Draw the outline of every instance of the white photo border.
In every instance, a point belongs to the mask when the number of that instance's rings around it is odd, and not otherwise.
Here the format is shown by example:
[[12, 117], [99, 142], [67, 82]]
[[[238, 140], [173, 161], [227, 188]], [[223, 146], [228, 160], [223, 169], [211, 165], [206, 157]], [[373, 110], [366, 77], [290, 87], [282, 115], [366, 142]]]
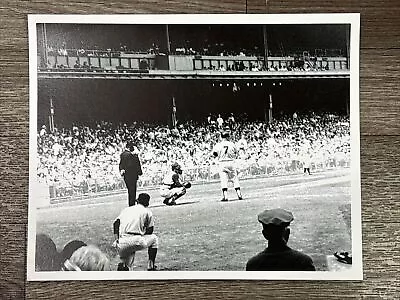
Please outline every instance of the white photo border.
[[[362, 253], [361, 194], [360, 151], [359, 82], [360, 17], [360, 13], [334, 13], [332, 14], [199, 14], [129, 15], [83, 15], [56, 15], [28, 15], [29, 53], [29, 194], [28, 217], [27, 262], [27, 281], [90, 280], [359, 280], [363, 280]], [[294, 271], [284, 272], [276, 271], [272, 272], [226, 271], [165, 271], [149, 272], [141, 271], [129, 272], [107, 271], [99, 272], [95, 271], [87, 272], [35, 272], [36, 212], [33, 197], [35, 190], [37, 158], [37, 113], [38, 93], [37, 58], [37, 36], [36, 25], [42, 23], [111, 24], [234, 24], [350, 24], [350, 120], [351, 150], [351, 232], [353, 264], [351, 270], [336, 272], [325, 271], [309, 272], [302, 272]]]

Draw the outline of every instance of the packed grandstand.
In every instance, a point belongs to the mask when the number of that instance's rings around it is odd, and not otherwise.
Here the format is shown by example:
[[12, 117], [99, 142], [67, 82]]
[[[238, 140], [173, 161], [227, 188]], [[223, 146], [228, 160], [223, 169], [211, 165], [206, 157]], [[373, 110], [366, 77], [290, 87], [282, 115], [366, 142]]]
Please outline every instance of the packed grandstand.
[[332, 114], [317, 114], [313, 113], [305, 115], [295, 113], [275, 120], [271, 123], [244, 120], [239, 118], [227, 124], [227, 117], [224, 124], [219, 125], [214, 117], [203, 123], [197, 123], [193, 121], [178, 124], [176, 128], [152, 124], [139, 123], [125, 124], [115, 124], [108, 122], [101, 122], [93, 126], [87, 125], [76, 125], [71, 128], [58, 128], [51, 132], [43, 125], [37, 134], [38, 148], [38, 163], [37, 174], [40, 181], [50, 187], [50, 198], [74, 196], [104, 191], [112, 191], [122, 189], [124, 185], [118, 170], [119, 158], [127, 140], [133, 139], [137, 146], [137, 150], [142, 164], [143, 174], [139, 179], [139, 186], [157, 186], [173, 161], [178, 161], [183, 165], [185, 178], [194, 182], [211, 181], [218, 178], [216, 163], [212, 158], [211, 149], [219, 141], [221, 128], [230, 125], [233, 139], [240, 149], [240, 159], [238, 163], [242, 178], [256, 176], [268, 176], [297, 173], [301, 172], [303, 164], [307, 161], [311, 162], [311, 167], [314, 171], [337, 167], [347, 167], [350, 161], [350, 130], [349, 117]]

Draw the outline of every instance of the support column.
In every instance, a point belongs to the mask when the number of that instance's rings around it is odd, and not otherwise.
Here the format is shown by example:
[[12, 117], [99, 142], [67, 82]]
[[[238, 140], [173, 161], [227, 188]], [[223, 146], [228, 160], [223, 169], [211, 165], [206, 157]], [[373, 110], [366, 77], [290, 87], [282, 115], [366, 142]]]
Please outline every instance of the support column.
[[272, 113], [273, 104], [272, 99], [272, 95], [270, 92], [269, 97], [269, 112], [268, 110], [269, 114], [268, 117], [269, 123], [272, 123], [273, 118]]
[[54, 110], [52, 98], [50, 98], [50, 107], [49, 124], [49, 128], [50, 132], [54, 133]]
[[346, 32], [346, 53], [347, 65], [347, 69], [351, 70], [350, 69], [350, 25], [347, 25]]
[[175, 129], [177, 124], [176, 113], [176, 107], [175, 98], [173, 95], [172, 100], [172, 125]]
[[169, 29], [169, 25], [167, 24], [166, 24], [166, 31], [167, 47], [167, 52], [169, 53], [167, 53], [169, 56], [171, 52], [170, 45]]
[[263, 33], [264, 49], [264, 58], [265, 70], [269, 69], [268, 68], [268, 45], [267, 34], [266, 25], [263, 25]]

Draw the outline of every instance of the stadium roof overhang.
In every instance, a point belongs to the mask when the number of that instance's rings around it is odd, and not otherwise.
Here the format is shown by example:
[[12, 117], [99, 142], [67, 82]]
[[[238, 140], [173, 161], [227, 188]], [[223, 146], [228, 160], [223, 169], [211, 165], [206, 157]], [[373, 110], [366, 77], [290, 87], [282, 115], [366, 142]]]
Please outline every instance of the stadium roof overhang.
[[141, 72], [136, 70], [133, 72], [129, 70], [86, 71], [63, 71], [51, 71], [48, 70], [44, 71], [38, 71], [38, 78], [41, 79], [63, 78], [74, 79], [82, 78], [89, 79], [171, 79], [197, 79], [226, 80], [232, 80], [249, 79], [253, 80], [284, 79], [305, 79], [338, 78], [350, 78], [350, 74], [349, 70], [321, 71], [258, 71], [259, 72], [243, 71], [239, 72], [235, 71], [212, 71], [208, 70], [188, 71], [175, 71], [149, 70]]

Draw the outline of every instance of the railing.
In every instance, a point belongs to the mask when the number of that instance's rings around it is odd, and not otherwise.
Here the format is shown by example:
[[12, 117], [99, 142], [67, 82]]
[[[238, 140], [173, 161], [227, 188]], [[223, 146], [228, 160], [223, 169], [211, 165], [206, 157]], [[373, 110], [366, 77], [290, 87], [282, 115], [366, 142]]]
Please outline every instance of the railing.
[[90, 55], [87, 53], [79, 55], [67, 52], [66, 55], [52, 54], [47, 54], [47, 63], [40, 64], [39, 69], [44, 71], [55, 70], [59, 70], [63, 71], [68, 70], [78, 71], [103, 70], [159, 70], [182, 71], [210, 70], [215, 71], [314, 71], [337, 70], [348, 70], [349, 68], [347, 57], [268, 57], [266, 62], [264, 57], [248, 56], [205, 56], [183, 55], [174, 55], [162, 56], [151, 54], [137, 54], [122, 53], [114, 54], [111, 52], [106, 55]]
[[[86, 180], [77, 185], [62, 183], [52, 184], [49, 188], [50, 199], [57, 202], [61, 200], [67, 201], [71, 198], [80, 198], [92, 195], [109, 194], [117, 192], [125, 189], [125, 184], [122, 177], [116, 176], [113, 178], [102, 178]], [[274, 176], [294, 174], [302, 172], [302, 165], [300, 161], [296, 160], [289, 160], [274, 164], [251, 164], [243, 167], [247, 162], [239, 163], [239, 169], [241, 170], [239, 174], [240, 178], [252, 178], [260, 176]], [[211, 166], [192, 168], [186, 168], [182, 180], [194, 183], [207, 183], [219, 180], [218, 165], [211, 165]], [[341, 167], [349, 167], [350, 162], [348, 157], [339, 159], [331, 159], [324, 161], [313, 163], [310, 168], [312, 172]], [[152, 175], [141, 175], [138, 182], [138, 188], [157, 188], [161, 183], [166, 170], [160, 170]]]
[[264, 57], [250, 57], [240, 56], [236, 57], [202, 56], [197, 57], [195, 56], [193, 60], [193, 70], [202, 70], [235, 71], [279, 71], [283, 70], [290, 71], [309, 71], [338, 70], [348, 70], [347, 58], [343, 57], [312, 57], [308, 58], [286, 57], [268, 57], [266, 64]]
[[123, 56], [115, 56], [111, 55], [107, 56], [95, 56], [59, 55], [47, 55], [47, 64], [41, 65], [39, 69], [60, 69], [89, 70], [93, 69], [114, 70], [122, 69], [133, 70], [147, 70], [155, 68], [155, 56], [150, 54], [126, 54]]

